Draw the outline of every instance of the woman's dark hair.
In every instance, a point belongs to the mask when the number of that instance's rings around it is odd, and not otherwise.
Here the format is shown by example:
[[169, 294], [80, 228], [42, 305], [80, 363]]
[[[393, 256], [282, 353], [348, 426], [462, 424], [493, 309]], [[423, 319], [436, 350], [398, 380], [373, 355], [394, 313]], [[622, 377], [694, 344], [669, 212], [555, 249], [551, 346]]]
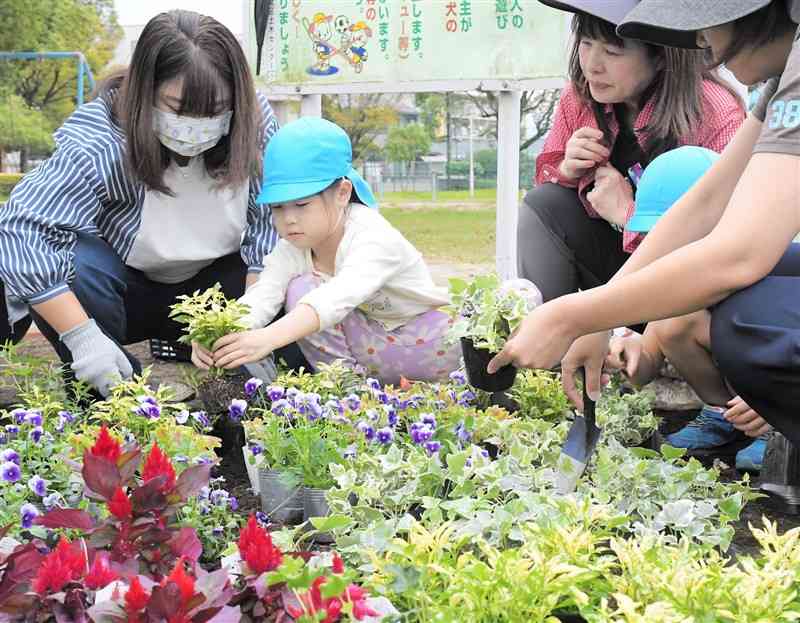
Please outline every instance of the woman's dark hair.
[[[203, 153], [206, 171], [224, 187], [238, 187], [261, 172], [262, 120], [248, 63], [239, 43], [229, 29], [214, 19], [191, 11], [176, 10], [160, 14], [150, 20], [141, 33], [128, 68], [106, 79], [99, 89], [99, 93], [112, 107], [114, 120], [123, 128], [127, 139], [126, 164], [133, 175], [149, 189], [171, 194], [163, 179], [165, 170], [169, 166], [172, 152], [162, 145], [153, 129], [153, 109], [158, 89], [165, 83], [177, 78], [183, 78], [181, 104], [177, 114], [207, 117], [215, 116], [230, 108], [233, 112], [229, 133], [221, 138], [218, 144]], [[231, 91], [229, 105], [220, 107], [227, 90]]]
[[755, 49], [770, 43], [790, 31], [794, 31], [797, 27], [790, 17], [786, 3], [791, 0], [773, 0], [768, 5], [752, 13], [733, 22], [732, 44], [728, 48], [714, 63], [714, 67], [727, 63], [745, 48]]
[[[741, 101], [733, 89], [719, 79], [714, 72], [706, 68], [709, 59], [707, 51], [670, 48], [643, 43], [654, 65], [659, 67], [652, 84], [644, 91], [642, 105], [648, 99], [653, 98], [654, 111], [649, 123], [643, 130], [648, 138], [643, 148], [649, 160], [680, 145], [681, 140], [693, 134], [701, 123], [703, 112], [703, 80], [710, 80], [725, 87]], [[614, 25], [598, 18], [583, 14], [575, 14], [572, 24], [574, 39], [569, 61], [570, 78], [579, 96], [592, 110], [599, 128], [609, 139], [610, 130], [606, 116], [606, 107], [592, 98], [587, 81], [580, 66], [579, 51], [581, 40], [585, 38], [603, 41], [614, 46], [625, 47], [625, 40], [617, 36]]]

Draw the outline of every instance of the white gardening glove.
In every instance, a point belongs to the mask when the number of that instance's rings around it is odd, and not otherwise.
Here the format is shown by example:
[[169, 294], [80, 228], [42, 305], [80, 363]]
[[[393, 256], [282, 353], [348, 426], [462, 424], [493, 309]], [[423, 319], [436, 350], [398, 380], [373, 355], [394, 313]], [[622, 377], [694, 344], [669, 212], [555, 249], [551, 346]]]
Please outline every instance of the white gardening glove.
[[90, 319], [60, 335], [60, 339], [71, 352], [73, 359], [71, 366], [76, 378], [91, 385], [105, 398], [109, 395], [111, 387], [120, 381], [131, 377], [133, 370], [130, 362], [116, 343], [103, 333], [97, 325], [94, 319]]

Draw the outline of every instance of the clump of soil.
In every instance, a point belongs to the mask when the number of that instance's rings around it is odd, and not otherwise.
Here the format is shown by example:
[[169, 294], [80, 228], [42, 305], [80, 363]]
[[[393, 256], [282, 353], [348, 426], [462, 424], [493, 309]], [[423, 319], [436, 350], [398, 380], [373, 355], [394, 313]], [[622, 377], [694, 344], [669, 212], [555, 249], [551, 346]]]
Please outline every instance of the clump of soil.
[[209, 375], [197, 387], [197, 397], [203, 404], [208, 414], [227, 414], [229, 404], [234, 399], [244, 398], [244, 384], [247, 380], [247, 376], [238, 372], [223, 375], [218, 377]]

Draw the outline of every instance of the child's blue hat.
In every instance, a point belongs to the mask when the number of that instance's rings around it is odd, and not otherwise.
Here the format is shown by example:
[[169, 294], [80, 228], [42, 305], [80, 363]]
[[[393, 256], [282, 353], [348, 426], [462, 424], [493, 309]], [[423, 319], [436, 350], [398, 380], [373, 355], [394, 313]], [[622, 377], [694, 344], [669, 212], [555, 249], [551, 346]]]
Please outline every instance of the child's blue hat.
[[377, 207], [377, 203], [368, 184], [352, 166], [352, 151], [351, 142], [344, 130], [332, 122], [316, 117], [303, 117], [282, 127], [268, 141], [264, 155], [262, 188], [257, 198], [258, 203], [279, 204], [312, 196], [324, 190], [340, 178], [347, 178], [352, 182], [358, 201], [370, 207]]
[[627, 230], [635, 232], [649, 232], [660, 217], [696, 183], [720, 156], [712, 150], [696, 146], [683, 146], [660, 155], [647, 166], [637, 186], [634, 214], [626, 226]]

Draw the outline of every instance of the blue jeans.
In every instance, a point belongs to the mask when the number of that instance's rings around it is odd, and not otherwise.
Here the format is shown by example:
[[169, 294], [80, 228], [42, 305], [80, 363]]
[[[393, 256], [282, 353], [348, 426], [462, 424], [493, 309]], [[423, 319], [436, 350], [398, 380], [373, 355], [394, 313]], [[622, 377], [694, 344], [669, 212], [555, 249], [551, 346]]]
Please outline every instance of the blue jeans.
[[[99, 237], [79, 233], [74, 250], [74, 279], [69, 286], [90, 317], [94, 318], [101, 330], [119, 345], [130, 361], [136, 374], [141, 373], [141, 363], [123, 347], [149, 338], [156, 338], [175, 341], [182, 333], [182, 326], [169, 317], [170, 309], [177, 296], [203, 290], [219, 282], [225, 295], [230, 298], [239, 298], [244, 291], [247, 268], [238, 253], [219, 258], [190, 279], [179, 283], [167, 284], [151, 281], [140, 271], [125, 265], [111, 246]], [[72, 363], [71, 352], [60, 340], [56, 331], [33, 310], [32, 315], [43, 335], [49, 340], [64, 363]]]

